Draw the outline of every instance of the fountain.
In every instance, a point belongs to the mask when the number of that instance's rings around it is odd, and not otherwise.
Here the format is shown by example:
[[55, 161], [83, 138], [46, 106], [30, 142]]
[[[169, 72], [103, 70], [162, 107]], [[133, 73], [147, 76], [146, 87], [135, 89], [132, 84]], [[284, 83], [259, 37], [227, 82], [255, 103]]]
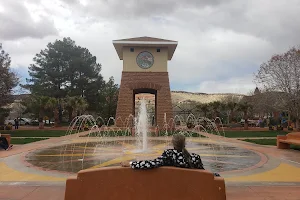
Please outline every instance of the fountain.
[[135, 134], [136, 132], [137, 141], [139, 149], [138, 152], [147, 152], [148, 130], [148, 125], [149, 121], [148, 118], [146, 102], [144, 98], [143, 98], [140, 105], [138, 115], [136, 119]]
[[[171, 136], [176, 133], [184, 134], [187, 138], [187, 149], [192, 153], [196, 153], [201, 155], [205, 168], [215, 172], [234, 170], [255, 165], [259, 160], [255, 153], [229, 145], [219, 140], [220, 136], [224, 135], [224, 131], [218, 129], [214, 121], [203, 117], [197, 117], [191, 114], [185, 119], [181, 116], [176, 116], [168, 121], [164, 115], [165, 125], [159, 129], [160, 133], [158, 137], [152, 137], [148, 118], [146, 101], [143, 98], [139, 107], [139, 112], [135, 118], [132, 114], [125, 119], [119, 118], [115, 119], [111, 117], [106, 121], [100, 117], [95, 118], [91, 115], [84, 115], [74, 118], [61, 142], [47, 148], [31, 152], [26, 157], [26, 161], [35, 166], [48, 170], [52, 170], [75, 173], [83, 169], [95, 168], [111, 166], [119, 166], [121, 161], [152, 159], [160, 156], [164, 149], [170, 148]], [[123, 127], [117, 127], [114, 124], [118, 120], [123, 123]], [[193, 128], [187, 129], [186, 123], [190, 122], [195, 125]], [[87, 130], [81, 130], [86, 124], [90, 128]], [[253, 157], [249, 162], [248, 157]], [[57, 164], [49, 164], [50, 161]]]

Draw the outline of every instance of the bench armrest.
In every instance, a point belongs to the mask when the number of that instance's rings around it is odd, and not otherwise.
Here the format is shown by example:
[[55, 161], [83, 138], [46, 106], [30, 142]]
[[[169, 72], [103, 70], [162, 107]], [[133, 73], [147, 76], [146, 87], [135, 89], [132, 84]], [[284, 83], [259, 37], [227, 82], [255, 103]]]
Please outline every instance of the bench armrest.
[[214, 180], [216, 188], [217, 199], [220, 200], [226, 200], [226, 191], [224, 178], [220, 177], [214, 177]]
[[71, 177], [67, 179], [66, 184], [66, 188], [72, 188], [72, 190], [68, 189], [65, 190], [65, 200], [79, 199], [78, 198], [78, 193], [76, 192], [80, 191], [80, 183], [78, 179], [76, 178], [78, 177]]
[[286, 140], [287, 138], [287, 136], [285, 135], [277, 135], [277, 140], [282, 139], [282, 140]]

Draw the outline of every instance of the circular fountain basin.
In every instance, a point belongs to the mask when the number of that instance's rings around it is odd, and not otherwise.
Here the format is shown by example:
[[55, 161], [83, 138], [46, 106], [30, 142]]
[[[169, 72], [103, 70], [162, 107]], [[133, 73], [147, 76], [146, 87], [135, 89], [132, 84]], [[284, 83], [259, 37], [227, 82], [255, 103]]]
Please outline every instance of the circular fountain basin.
[[139, 149], [133, 149], [135, 150], [130, 150], [126, 151], [125, 149], [124, 153], [129, 154], [143, 154], [153, 153], [157, 152], [153, 149], [145, 149], [147, 150]]
[[[122, 161], [153, 159], [161, 155], [164, 149], [172, 148], [170, 145], [170, 139], [152, 138], [148, 140], [148, 147], [147, 151], [137, 149], [135, 139], [123, 139], [109, 138], [104, 141], [88, 141], [82, 140], [82, 142], [70, 143], [59, 146], [36, 150], [27, 154], [24, 160], [32, 165], [44, 170], [51, 170], [75, 173], [83, 169], [115, 166], [119, 166]], [[200, 155], [206, 169], [215, 172], [222, 172], [235, 170], [239, 170], [251, 167], [259, 163], [261, 159], [259, 155], [252, 151], [238, 147], [230, 146], [230, 144], [219, 143], [205, 138], [200, 138], [198, 139], [187, 139], [187, 148], [190, 153], [196, 153]]]

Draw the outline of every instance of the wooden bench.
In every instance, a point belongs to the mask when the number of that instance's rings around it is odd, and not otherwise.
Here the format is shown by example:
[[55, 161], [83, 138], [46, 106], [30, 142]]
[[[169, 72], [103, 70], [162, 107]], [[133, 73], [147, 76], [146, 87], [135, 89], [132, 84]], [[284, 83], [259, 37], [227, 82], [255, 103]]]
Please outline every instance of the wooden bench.
[[168, 199], [173, 200], [226, 200], [225, 185], [224, 179], [220, 177], [216, 177], [211, 173], [205, 170], [199, 170], [170, 167], [164, 167], [148, 170], [134, 170], [130, 168], [116, 167], [104, 167], [104, 168], [81, 170], [76, 177], [68, 178], [66, 182], [65, 196], [65, 200], [104, 200], [108, 199], [113, 200], [164, 200]]
[[280, 149], [288, 149], [290, 148], [290, 144], [299, 145], [300, 145], [300, 132], [296, 132], [298, 133], [290, 133], [286, 135], [277, 135], [277, 148]]
[[1, 134], [1, 137], [5, 137], [8, 143], [9, 146], [11, 143], [11, 135], [9, 134]]

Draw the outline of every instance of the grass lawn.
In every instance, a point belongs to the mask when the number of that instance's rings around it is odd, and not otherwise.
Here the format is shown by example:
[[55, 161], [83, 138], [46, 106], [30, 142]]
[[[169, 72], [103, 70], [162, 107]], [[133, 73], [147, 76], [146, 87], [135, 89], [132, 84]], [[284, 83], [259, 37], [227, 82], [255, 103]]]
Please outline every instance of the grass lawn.
[[[231, 138], [239, 138], [256, 137], [276, 137], [278, 135], [285, 135], [290, 132], [282, 131], [225, 131], [225, 136]], [[222, 135], [224, 134], [220, 132], [221, 136]]]
[[0, 133], [5, 134], [10, 134], [12, 138], [13, 137], [57, 137], [64, 136], [66, 135], [66, 131], [62, 130], [16, 130], [10, 131], [4, 130], [0, 130]]
[[12, 138], [11, 140], [11, 144], [26, 144], [42, 140], [49, 139], [47, 138]]
[[269, 145], [276, 146], [277, 143], [275, 142], [277, 142], [276, 139], [243, 139], [243, 141], [244, 141], [257, 144], [264, 145]]
[[[11, 137], [58, 137], [67, 135], [65, 130], [47, 130], [43, 129], [45, 130], [16, 130], [10, 131], [4, 130], [0, 130], [0, 133], [5, 134], [11, 134]], [[231, 138], [237, 138], [258, 137], [275, 137], [278, 135], [285, 135], [289, 132], [281, 131], [225, 131], [225, 136]], [[118, 131], [117, 134], [119, 136], [123, 135], [126, 133], [123, 131]], [[112, 136], [114, 135], [113, 131], [111, 131], [107, 134]], [[161, 136], [165, 135], [165, 131], [160, 133]], [[193, 133], [192, 134], [193, 137], [197, 136], [197, 134]], [[91, 134], [91, 136], [95, 136], [97, 134]], [[220, 134], [223, 135], [223, 133]]]
[[[275, 139], [245, 139], [242, 141], [244, 141], [257, 144], [263, 145], [267, 145], [276, 146], [277, 144], [277, 140]], [[290, 147], [291, 149], [300, 150], [300, 146], [298, 145], [290, 145]]]

